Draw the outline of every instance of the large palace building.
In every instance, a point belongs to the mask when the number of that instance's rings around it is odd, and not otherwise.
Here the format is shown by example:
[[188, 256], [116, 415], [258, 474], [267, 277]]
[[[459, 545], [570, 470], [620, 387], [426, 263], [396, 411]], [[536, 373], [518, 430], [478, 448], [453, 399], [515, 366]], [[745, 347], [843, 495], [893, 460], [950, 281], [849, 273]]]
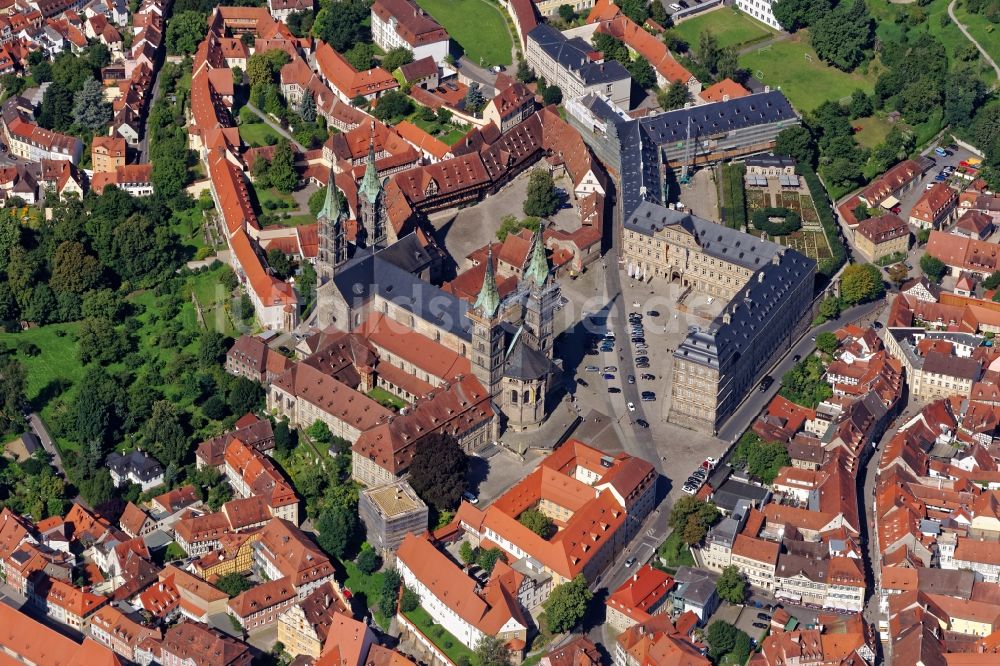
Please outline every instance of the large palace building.
[[693, 327], [674, 354], [670, 420], [687, 426], [715, 430], [730, 415], [771, 364], [808, 327], [816, 262], [793, 250], [691, 215], [647, 201], [639, 204], [624, 222], [624, 260], [630, 274], [679, 282], [683, 286], [729, 302], [721, 314], [704, 330]]

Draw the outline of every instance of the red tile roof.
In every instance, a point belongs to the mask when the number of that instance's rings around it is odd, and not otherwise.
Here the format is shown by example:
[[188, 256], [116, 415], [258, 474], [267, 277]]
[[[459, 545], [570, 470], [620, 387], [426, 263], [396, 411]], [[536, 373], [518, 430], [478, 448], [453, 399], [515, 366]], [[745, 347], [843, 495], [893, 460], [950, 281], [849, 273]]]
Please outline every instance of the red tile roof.
[[359, 96], [366, 96], [375, 95], [398, 87], [398, 84], [389, 72], [379, 67], [359, 72], [340, 54], [324, 42], [319, 41], [316, 51], [316, 61], [321, 73], [327, 81], [349, 99]]

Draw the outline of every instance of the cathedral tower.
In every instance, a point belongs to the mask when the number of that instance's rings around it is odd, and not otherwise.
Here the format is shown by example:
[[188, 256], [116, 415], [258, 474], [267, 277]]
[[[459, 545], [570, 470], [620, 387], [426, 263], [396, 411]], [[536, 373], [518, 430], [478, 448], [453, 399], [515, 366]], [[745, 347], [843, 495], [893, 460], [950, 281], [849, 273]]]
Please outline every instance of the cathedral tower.
[[356, 242], [359, 247], [373, 247], [385, 245], [386, 240], [386, 221], [387, 216], [383, 190], [377, 174], [375, 154], [375, 127], [373, 119], [369, 151], [364, 176], [359, 188], [358, 199], [358, 229]]
[[504, 351], [504, 337], [499, 314], [501, 301], [495, 278], [492, 245], [488, 253], [486, 270], [482, 286], [474, 305], [466, 314], [472, 323], [472, 367], [473, 373], [494, 398], [498, 394], [503, 373]]
[[552, 359], [552, 348], [554, 333], [554, 316], [556, 301], [558, 294], [548, 262], [543, 237], [543, 227], [540, 223], [533, 239], [528, 261], [522, 276], [522, 281], [527, 282], [528, 294], [525, 306], [523, 327], [526, 340], [532, 348], [544, 353], [548, 358]]
[[334, 172], [331, 166], [328, 177], [328, 184], [323, 206], [317, 215], [319, 244], [317, 259], [317, 274], [319, 285], [324, 284], [333, 278], [338, 267], [346, 261], [347, 257], [346, 220], [347, 214], [340, 206], [340, 194], [335, 182]]

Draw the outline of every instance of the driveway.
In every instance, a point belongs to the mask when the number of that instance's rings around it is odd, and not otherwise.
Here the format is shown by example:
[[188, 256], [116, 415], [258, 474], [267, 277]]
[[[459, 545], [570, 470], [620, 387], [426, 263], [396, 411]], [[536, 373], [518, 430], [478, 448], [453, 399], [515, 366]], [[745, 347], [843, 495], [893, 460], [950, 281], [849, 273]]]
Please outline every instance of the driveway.
[[66, 477], [60, 454], [44, 423], [38, 414], [33, 412], [28, 417], [32, 432], [38, 437], [44, 449], [51, 457], [51, 461], [53, 466], [61, 476]]

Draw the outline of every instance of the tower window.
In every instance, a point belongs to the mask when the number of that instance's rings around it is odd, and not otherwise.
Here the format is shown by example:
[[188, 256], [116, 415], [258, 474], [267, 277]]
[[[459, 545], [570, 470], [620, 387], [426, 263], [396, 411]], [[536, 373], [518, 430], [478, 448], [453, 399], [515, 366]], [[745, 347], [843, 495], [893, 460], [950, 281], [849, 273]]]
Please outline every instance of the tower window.
[[511, 393], [511, 400], [512, 404], [517, 404], [518, 402], [518, 391], [516, 390], [512, 390]]

